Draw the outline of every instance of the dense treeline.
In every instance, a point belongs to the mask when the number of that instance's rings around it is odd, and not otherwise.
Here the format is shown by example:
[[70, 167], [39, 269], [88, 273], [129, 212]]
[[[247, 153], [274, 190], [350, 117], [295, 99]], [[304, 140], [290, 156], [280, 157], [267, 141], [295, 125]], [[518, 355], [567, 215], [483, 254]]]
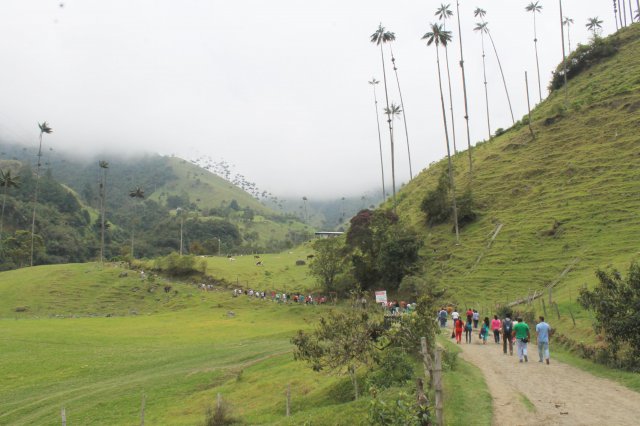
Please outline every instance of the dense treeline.
[[[187, 193], [169, 194], [159, 198], [153, 196], [163, 185], [177, 179], [167, 158], [154, 155], [131, 159], [116, 159], [108, 162], [88, 161], [73, 160], [44, 150], [36, 211], [34, 246], [34, 264], [81, 262], [99, 259], [101, 244], [101, 205], [103, 198], [105, 203], [104, 259], [122, 259], [130, 257], [149, 257], [164, 256], [181, 250], [186, 254], [211, 255], [273, 251], [288, 248], [310, 238], [310, 231], [292, 226], [297, 220], [291, 215], [263, 215], [263, 219], [285, 225], [289, 230], [282, 235], [265, 237], [252, 225], [257, 213], [250, 207], [241, 205], [233, 198], [217, 207], [201, 209]], [[4, 270], [29, 265], [31, 245], [31, 226], [36, 176], [30, 165], [34, 159], [29, 149], [0, 144], [0, 170], [7, 171], [12, 182], [16, 178], [16, 185], [1, 186], [4, 202], [3, 225], [0, 229], [0, 269]], [[135, 187], [141, 190], [136, 198], [130, 194]]]

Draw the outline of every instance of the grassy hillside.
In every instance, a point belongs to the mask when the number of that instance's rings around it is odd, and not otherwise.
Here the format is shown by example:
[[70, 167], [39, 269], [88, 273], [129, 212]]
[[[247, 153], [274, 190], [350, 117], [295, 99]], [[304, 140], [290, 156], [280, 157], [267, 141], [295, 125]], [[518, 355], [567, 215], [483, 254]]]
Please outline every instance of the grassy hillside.
[[[461, 230], [460, 244], [456, 245], [450, 224], [428, 228], [419, 206], [426, 193], [434, 188], [445, 165], [444, 160], [425, 170], [400, 193], [399, 211], [403, 219], [422, 230], [425, 240], [426, 271], [429, 277], [449, 289], [450, 299], [466, 304], [474, 303], [483, 307], [520, 298], [560, 280], [555, 289], [562, 310], [572, 299], [575, 305], [578, 286], [594, 284], [593, 270], [611, 265], [623, 268], [639, 254], [638, 235], [640, 231], [640, 86], [640, 25], [635, 24], [615, 35], [620, 50], [615, 56], [601, 61], [569, 81], [568, 103], [565, 109], [563, 90], [553, 92], [533, 113], [532, 125], [537, 137], [532, 141], [527, 126], [517, 126], [492, 140], [478, 145], [473, 149], [474, 171], [470, 175], [467, 152], [459, 153], [454, 159], [458, 192], [470, 186], [476, 201], [479, 219]], [[587, 339], [594, 339], [586, 320], [580, 333]], [[502, 228], [491, 245], [491, 239], [500, 224]], [[570, 322], [565, 309], [562, 323]], [[561, 275], [569, 265], [573, 265], [568, 273]], [[583, 312], [576, 312], [580, 318], [588, 316]]]

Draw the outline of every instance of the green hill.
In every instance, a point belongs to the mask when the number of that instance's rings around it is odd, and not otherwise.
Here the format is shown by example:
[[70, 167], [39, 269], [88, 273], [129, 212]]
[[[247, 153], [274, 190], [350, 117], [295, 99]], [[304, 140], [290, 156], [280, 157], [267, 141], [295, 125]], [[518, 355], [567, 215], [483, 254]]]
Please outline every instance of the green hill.
[[[567, 324], [569, 300], [573, 300], [572, 310], [579, 318], [587, 316], [575, 304], [578, 287], [595, 283], [594, 270], [613, 265], [624, 269], [639, 252], [640, 208], [640, 25], [635, 24], [604, 40], [618, 52], [610, 57], [594, 60], [591, 66], [569, 80], [567, 105], [562, 88], [554, 91], [531, 115], [536, 138], [532, 140], [527, 127], [521, 122], [505, 133], [473, 148], [473, 175], [469, 174], [468, 152], [460, 153], [453, 159], [458, 193], [471, 187], [479, 218], [461, 230], [460, 244], [456, 245], [451, 223], [429, 228], [420, 206], [426, 194], [435, 188], [446, 164], [444, 160], [426, 169], [400, 193], [398, 211], [403, 220], [420, 229], [425, 237], [426, 277], [449, 289], [449, 297], [457, 303], [485, 308], [527, 296], [535, 291], [547, 293], [549, 285], [556, 284], [554, 291]], [[588, 321], [583, 327], [591, 342], [594, 338]], [[575, 52], [569, 60], [578, 60]]]

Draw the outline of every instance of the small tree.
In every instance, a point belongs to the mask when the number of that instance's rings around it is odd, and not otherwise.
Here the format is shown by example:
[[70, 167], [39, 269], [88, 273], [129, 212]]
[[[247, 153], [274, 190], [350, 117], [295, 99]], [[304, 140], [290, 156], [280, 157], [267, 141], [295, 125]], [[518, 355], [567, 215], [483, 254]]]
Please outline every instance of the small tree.
[[578, 301], [582, 306], [595, 312], [595, 325], [596, 331], [604, 331], [605, 340], [611, 345], [612, 350], [615, 354], [623, 343], [628, 343], [636, 357], [640, 350], [640, 336], [637, 332], [637, 326], [640, 321], [640, 265], [634, 261], [630, 266], [626, 279], [616, 270], [609, 272], [599, 270], [595, 273], [600, 283], [593, 290], [581, 289]]
[[324, 370], [340, 374], [348, 374], [353, 382], [355, 399], [358, 399], [359, 391], [356, 373], [358, 368], [371, 366], [374, 361], [374, 354], [377, 342], [383, 334], [382, 319], [380, 314], [375, 315], [367, 311], [353, 310], [333, 311], [321, 319], [315, 330], [309, 333], [301, 330], [290, 341], [295, 345], [294, 354], [294, 359], [308, 362], [315, 372]]
[[320, 284], [325, 290], [332, 291], [336, 290], [334, 285], [336, 277], [344, 270], [345, 247], [342, 239], [336, 238], [323, 239], [317, 240], [312, 244], [315, 251], [315, 255], [309, 267], [311, 274], [315, 276]]
[[6, 199], [9, 188], [15, 188], [19, 187], [19, 176], [11, 176], [11, 169], [4, 172], [0, 169], [0, 186], [2, 189], [2, 206], [0, 218], [0, 250], [2, 247], [2, 237]]

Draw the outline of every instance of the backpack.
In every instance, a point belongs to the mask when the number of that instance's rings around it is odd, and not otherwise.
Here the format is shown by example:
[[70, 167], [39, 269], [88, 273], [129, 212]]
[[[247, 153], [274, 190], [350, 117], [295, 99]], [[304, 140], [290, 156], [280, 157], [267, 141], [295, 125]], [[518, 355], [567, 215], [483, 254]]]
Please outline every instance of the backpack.
[[510, 336], [512, 332], [513, 328], [513, 323], [511, 319], [505, 319], [503, 323], [503, 330], [505, 335]]

